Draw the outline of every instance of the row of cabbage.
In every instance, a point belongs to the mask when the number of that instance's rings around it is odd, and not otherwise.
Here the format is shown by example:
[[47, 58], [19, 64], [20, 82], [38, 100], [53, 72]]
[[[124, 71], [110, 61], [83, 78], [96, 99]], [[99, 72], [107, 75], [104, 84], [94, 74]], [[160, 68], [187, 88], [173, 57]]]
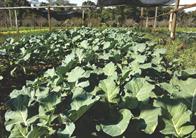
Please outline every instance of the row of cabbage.
[[47, 70], [44, 74], [38, 77], [33, 81], [27, 81], [26, 85], [20, 90], [15, 90], [10, 94], [9, 109], [5, 115], [5, 124], [6, 130], [10, 132], [10, 138], [20, 137], [22, 138], [51, 137], [61, 137], [65, 138], [76, 137], [116, 137], [145, 136], [149, 135], [163, 137], [196, 137], [196, 71], [192, 70], [176, 71], [176, 67], [164, 59], [165, 49], [155, 49], [155, 44], [145, 38], [140, 34], [136, 32], [123, 29], [107, 29], [103, 30], [87, 28], [81, 28], [60, 32], [50, 33], [39, 36], [29, 37], [25, 37], [18, 41], [11, 40], [5, 44], [5, 48], [1, 52], [4, 56], [8, 56], [12, 61], [14, 70], [10, 73], [16, 72], [19, 67], [25, 70], [32, 64], [52, 64], [61, 63], [58, 66]]

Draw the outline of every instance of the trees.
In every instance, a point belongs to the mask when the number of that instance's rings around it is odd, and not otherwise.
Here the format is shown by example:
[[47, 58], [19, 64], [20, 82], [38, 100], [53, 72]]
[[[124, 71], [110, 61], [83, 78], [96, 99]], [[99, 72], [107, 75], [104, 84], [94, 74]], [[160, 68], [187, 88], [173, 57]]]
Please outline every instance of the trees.
[[70, 5], [69, 0], [56, 0], [55, 4], [56, 3], [58, 5], [69, 5], [69, 3]]
[[[87, 16], [88, 16], [88, 25], [90, 25], [90, 19], [93, 15], [92, 9], [93, 10], [95, 10], [93, 7], [97, 5], [93, 2], [89, 0], [85, 1], [82, 3], [82, 6], [91, 6], [88, 8], [83, 9], [87, 12], [88, 12]], [[84, 17], [84, 21], [85, 20], [87, 17]], [[85, 15], [84, 14], [84, 16], [85, 16]]]
[[3, 0], [4, 5], [7, 6], [11, 7], [16, 6], [30, 6], [30, 3], [26, 0]]

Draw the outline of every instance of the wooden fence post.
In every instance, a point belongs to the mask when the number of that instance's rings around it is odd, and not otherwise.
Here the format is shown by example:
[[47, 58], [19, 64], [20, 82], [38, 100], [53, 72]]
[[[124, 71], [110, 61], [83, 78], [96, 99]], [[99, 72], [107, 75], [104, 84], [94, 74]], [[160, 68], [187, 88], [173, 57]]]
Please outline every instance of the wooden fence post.
[[173, 17], [173, 13], [170, 13], [169, 24], [169, 31], [171, 32], [172, 31], [172, 27]]
[[149, 26], [149, 17], [147, 15], [146, 20], [146, 28], [150, 27]]
[[141, 21], [141, 25], [143, 28], [143, 21], [144, 13], [144, 9], [145, 8], [141, 7], [141, 11], [140, 15]]
[[50, 5], [48, 8], [48, 23], [49, 31], [53, 30], [52, 29], [51, 24], [51, 14]]
[[92, 9], [88, 8], [88, 27], [91, 27], [91, 10]]
[[82, 9], [82, 24], [84, 27], [85, 19], [85, 11], [86, 10]]
[[18, 11], [14, 10], [15, 18], [15, 22], [17, 34], [19, 34], [19, 28], [18, 23], [17, 12]]
[[[171, 39], [175, 40], [176, 34], [176, 24], [177, 16], [177, 12], [174, 12], [173, 15], [172, 30], [170, 35]], [[179, 8], [180, 0], [176, 0], [175, 9], [176, 10]]]
[[156, 7], [155, 9], [155, 13], [154, 24], [153, 28], [154, 26], [154, 30], [157, 26], [157, 21], [158, 11], [158, 7]]
[[8, 10], [9, 14], [9, 17], [10, 27], [13, 27], [12, 20], [11, 10]]

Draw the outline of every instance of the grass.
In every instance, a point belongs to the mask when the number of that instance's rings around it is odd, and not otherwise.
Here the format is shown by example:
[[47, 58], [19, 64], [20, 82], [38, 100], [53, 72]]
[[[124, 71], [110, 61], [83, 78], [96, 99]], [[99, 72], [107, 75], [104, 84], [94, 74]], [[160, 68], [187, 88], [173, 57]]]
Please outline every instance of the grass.
[[168, 61], [176, 61], [177, 64], [181, 65], [182, 69], [189, 68], [191, 68], [196, 69], [196, 28], [177, 28], [177, 36], [175, 40], [171, 40], [169, 36], [169, 34], [166, 28], [159, 28], [155, 30], [145, 29], [141, 31], [145, 33], [145, 37], [149, 38], [158, 43], [157, 47], [166, 48], [167, 50], [166, 59], [167, 57]]

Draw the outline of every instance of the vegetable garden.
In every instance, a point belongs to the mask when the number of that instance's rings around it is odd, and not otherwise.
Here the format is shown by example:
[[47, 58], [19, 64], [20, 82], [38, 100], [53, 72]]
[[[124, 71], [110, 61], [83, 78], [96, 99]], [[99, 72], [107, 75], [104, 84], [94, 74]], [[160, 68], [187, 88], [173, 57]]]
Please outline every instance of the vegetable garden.
[[[47, 137], [68, 138], [72, 137], [83, 138], [104, 138], [117, 137], [121, 138], [140, 137], [166, 137], [170, 138], [177, 137], [196, 138], [196, 70], [190, 69], [180, 70], [179, 66], [165, 58], [165, 48], [158, 49], [152, 40], [145, 38], [143, 34], [136, 31], [119, 28], [98, 29], [88, 28], [80, 28], [63, 31], [52, 32], [38, 35], [32, 35], [23, 37], [19, 40], [7, 39], [0, 48], [0, 88], [2, 99], [9, 94], [6, 105], [5, 121], [4, 126], [10, 138], [30, 138]], [[13, 87], [9, 86], [11, 83]]]

